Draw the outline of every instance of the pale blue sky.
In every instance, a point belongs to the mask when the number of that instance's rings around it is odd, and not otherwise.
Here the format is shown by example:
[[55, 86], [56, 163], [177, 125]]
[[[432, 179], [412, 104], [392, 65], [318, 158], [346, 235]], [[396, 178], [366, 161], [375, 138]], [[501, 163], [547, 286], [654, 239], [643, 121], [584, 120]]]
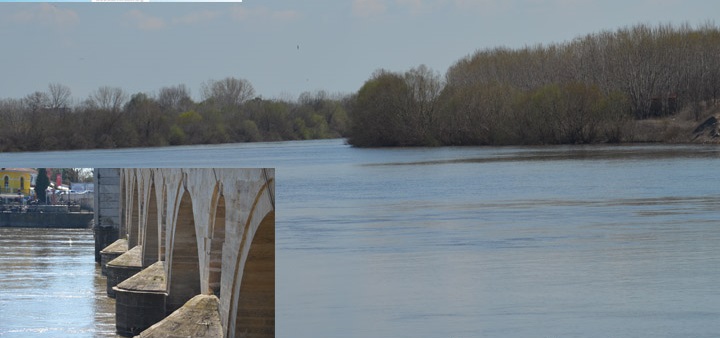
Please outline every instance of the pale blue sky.
[[354, 93], [379, 67], [400, 72], [424, 63], [444, 76], [449, 65], [477, 50], [499, 46], [512, 47], [566, 41], [581, 35], [641, 23], [688, 23], [695, 25], [713, 19], [720, 11], [720, 0], [361, 0], [334, 1], [246, 0], [238, 3], [0, 3], [0, 98], [19, 98], [37, 90], [45, 91], [49, 83], [61, 83], [71, 87], [75, 100], [81, 100], [100, 86], [118, 86], [130, 93], [143, 92], [152, 93], [164, 86], [186, 84], [198, 100], [200, 86], [204, 81], [232, 76], [249, 80], [263, 98], [295, 98], [304, 91], [325, 90], [332, 93]]

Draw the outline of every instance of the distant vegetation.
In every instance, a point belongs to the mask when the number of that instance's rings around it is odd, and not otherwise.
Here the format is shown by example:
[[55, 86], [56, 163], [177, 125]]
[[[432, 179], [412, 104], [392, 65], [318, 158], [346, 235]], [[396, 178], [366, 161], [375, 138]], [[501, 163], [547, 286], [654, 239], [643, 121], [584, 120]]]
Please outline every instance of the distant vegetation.
[[[349, 143], [356, 146], [506, 145], [513, 144], [573, 144], [611, 142], [673, 142], [708, 141], [692, 131], [701, 121], [720, 110], [720, 28], [710, 23], [696, 27], [664, 25], [653, 27], [641, 25], [587, 35], [568, 42], [514, 49], [500, 48], [481, 50], [460, 60], [449, 68], [444, 76], [422, 65], [402, 73], [383, 70], [376, 71], [355, 94], [334, 97], [323, 91], [301, 94], [297, 100], [268, 100], [257, 96], [248, 80], [231, 77], [203, 84], [200, 103], [193, 101], [185, 85], [161, 88], [155, 95], [140, 93], [130, 95], [120, 88], [100, 87], [79, 104], [71, 104], [70, 88], [60, 84], [50, 84], [47, 91], [34, 92], [21, 99], [0, 99], [0, 151], [15, 151], [131, 147], [330, 138], [347, 137]], [[707, 133], [718, 143], [720, 132], [715, 121], [704, 124], [716, 128]]]
[[451, 66], [443, 80], [438, 74], [422, 66], [400, 73], [381, 70], [376, 72], [353, 97], [348, 142], [357, 146], [477, 145], [532, 144], [568, 144], [610, 142], [660, 141], [678, 142], [689, 141], [694, 125], [717, 107], [720, 97], [720, 30], [711, 23], [699, 27], [662, 25], [657, 27], [642, 25], [584, 36], [566, 43], [533, 46], [519, 49], [498, 48], [479, 51]]
[[210, 81], [203, 85], [202, 102], [193, 102], [187, 88], [182, 85], [161, 88], [155, 96], [140, 92], [129, 96], [122, 88], [100, 87], [79, 104], [72, 105], [70, 88], [60, 84], [50, 84], [47, 91], [38, 91], [19, 99], [0, 99], [0, 151], [20, 151], [158, 146], [174, 145], [335, 138], [343, 136], [349, 121], [342, 97], [333, 97], [323, 91], [301, 94], [296, 101], [266, 100], [256, 96], [252, 85], [246, 80], [229, 77], [218, 81]]

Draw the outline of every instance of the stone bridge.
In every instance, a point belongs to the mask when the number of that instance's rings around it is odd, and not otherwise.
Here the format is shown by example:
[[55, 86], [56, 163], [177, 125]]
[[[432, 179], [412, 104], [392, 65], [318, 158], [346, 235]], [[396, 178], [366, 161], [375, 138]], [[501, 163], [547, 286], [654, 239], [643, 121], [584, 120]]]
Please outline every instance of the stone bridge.
[[95, 222], [96, 258], [103, 266], [103, 271], [107, 276], [108, 295], [116, 298], [116, 325], [119, 334], [144, 337], [194, 336], [200, 337], [274, 337], [275, 276], [274, 271], [275, 230], [274, 169], [96, 169], [96, 217]]

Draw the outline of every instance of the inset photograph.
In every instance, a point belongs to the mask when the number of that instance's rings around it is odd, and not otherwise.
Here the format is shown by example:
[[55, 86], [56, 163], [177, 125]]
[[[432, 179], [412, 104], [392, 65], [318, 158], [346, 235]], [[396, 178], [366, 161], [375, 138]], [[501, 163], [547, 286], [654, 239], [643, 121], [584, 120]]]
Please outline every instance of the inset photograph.
[[[6, 333], [40, 335], [52, 332], [62, 335], [165, 337], [275, 337], [275, 170], [270, 168], [245, 169], [117, 168], [80, 169], [76, 168], [1, 168], [0, 180], [4, 180], [0, 234], [0, 268], [2, 272], [1, 311]], [[57, 309], [56, 315], [48, 316], [48, 309]]]

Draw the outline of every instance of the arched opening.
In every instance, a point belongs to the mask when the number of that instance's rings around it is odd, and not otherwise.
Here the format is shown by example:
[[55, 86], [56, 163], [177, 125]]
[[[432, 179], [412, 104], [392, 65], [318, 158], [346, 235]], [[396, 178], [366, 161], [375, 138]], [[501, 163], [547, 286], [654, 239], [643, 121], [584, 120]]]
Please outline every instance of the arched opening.
[[144, 245], [147, 218], [145, 216], [147, 206], [146, 203], [146, 187], [144, 186], [145, 182], [143, 181], [138, 170], [138, 176], [139, 184], [138, 189], [140, 193], [137, 197], [138, 202], [137, 205], [137, 220], [138, 218], [137, 227], [137, 241], [136, 245]]
[[200, 281], [197, 239], [191, 199], [187, 190], [182, 196], [177, 214], [175, 230], [173, 235], [172, 248], [168, 281], [169, 292], [166, 304], [166, 313], [171, 313], [179, 308], [193, 296], [200, 294]]
[[219, 184], [215, 189], [213, 201], [215, 201], [215, 213], [212, 226], [212, 233], [210, 253], [209, 272], [209, 288], [208, 292], [217, 296], [220, 297], [221, 276], [222, 264], [222, 251], [225, 239], [225, 198], [219, 190]]
[[25, 190], [25, 184], [24, 177], [21, 177], [20, 180], [20, 189], [23, 193]]
[[[128, 228], [128, 250], [138, 245], [139, 215], [140, 210], [138, 206], [140, 197], [138, 193], [138, 182], [133, 182], [132, 193], [129, 197], [130, 206], [129, 207], [130, 210]], [[135, 176], [132, 177], [133, 181], [136, 180]]]
[[147, 207], [147, 214], [145, 235], [145, 239], [143, 242], [143, 267], [150, 266], [159, 260], [159, 241], [160, 241], [157, 203], [157, 199], [155, 193], [155, 185], [150, 183], [149, 200]]
[[[121, 212], [119, 212], [120, 216], [120, 223], [117, 228], [118, 234], [118, 239], [125, 239], [127, 232], [126, 226], [127, 214], [126, 207], [127, 209], [127, 181], [121, 177], [120, 184], [120, 203], [121, 209], [120, 207]], [[126, 175], [122, 170], [121, 175]]]
[[274, 337], [275, 319], [275, 255], [275, 228], [274, 211], [271, 211], [261, 222], [253, 238], [244, 268], [242, 272], [242, 280], [240, 286], [235, 324], [235, 337]]
[[4, 178], [4, 188], [6, 192], [8, 191], [9, 187], [9, 177], [6, 175]]
[[160, 228], [159, 249], [159, 258], [162, 262], [166, 260], [166, 252], [165, 248], [166, 246], [165, 242], [167, 237], [166, 233], [167, 225], [167, 189], [164, 184], [161, 185], [162, 193], [161, 216]]

